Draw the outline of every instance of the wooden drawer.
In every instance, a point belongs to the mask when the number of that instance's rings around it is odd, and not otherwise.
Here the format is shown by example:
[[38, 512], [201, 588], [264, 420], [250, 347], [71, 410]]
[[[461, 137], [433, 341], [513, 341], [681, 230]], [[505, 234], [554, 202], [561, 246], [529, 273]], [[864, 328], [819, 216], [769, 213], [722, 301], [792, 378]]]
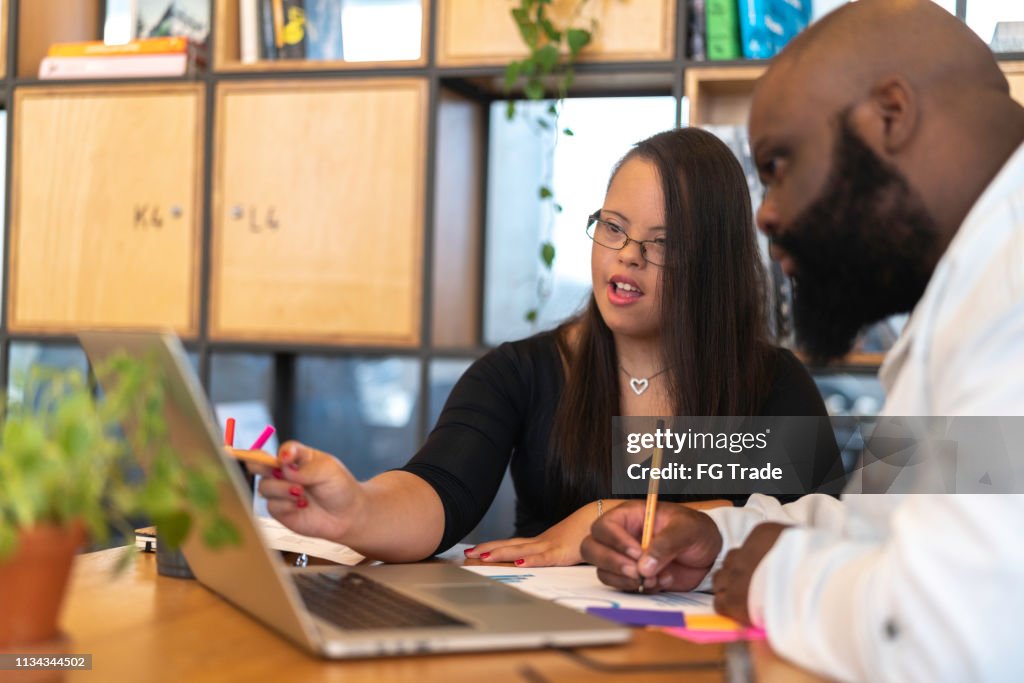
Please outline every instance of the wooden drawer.
[[170, 84], [155, 86], [21, 88], [15, 93], [11, 212], [11, 265], [9, 299], [9, 328], [13, 331], [72, 332], [83, 327], [168, 327], [187, 337], [198, 334], [198, 254], [201, 219], [201, 161], [204, 100], [200, 84]]
[[210, 336], [217, 339], [412, 346], [419, 343], [421, 314], [427, 85], [423, 79], [326, 80], [223, 83], [219, 88], [215, 154]]
[[[586, 28], [589, 17], [597, 18], [599, 26], [592, 43], [581, 54], [581, 61], [665, 61], [673, 59], [676, 16], [676, 0], [596, 0], [585, 4], [580, 20], [573, 24]], [[438, 0], [437, 64], [444, 66], [503, 64], [525, 56], [526, 50], [510, 12], [518, 4], [517, 0]], [[575, 0], [555, 0], [549, 9], [557, 25], [564, 25], [575, 4]]]

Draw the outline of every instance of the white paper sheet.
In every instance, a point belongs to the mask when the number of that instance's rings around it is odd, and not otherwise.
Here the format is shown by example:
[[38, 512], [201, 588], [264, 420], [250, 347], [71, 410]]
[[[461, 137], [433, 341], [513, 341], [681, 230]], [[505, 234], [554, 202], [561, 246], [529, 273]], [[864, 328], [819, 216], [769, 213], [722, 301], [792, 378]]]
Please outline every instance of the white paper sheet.
[[484, 566], [463, 566], [467, 570], [497, 580], [536, 596], [582, 611], [589, 607], [606, 607], [683, 612], [687, 614], [714, 614], [712, 595], [698, 592], [645, 594], [621, 592], [601, 583], [596, 574], [596, 568], [588, 564], [568, 567], [523, 568]]
[[258, 521], [265, 540], [271, 548], [283, 551], [301, 553], [335, 562], [347, 566], [355, 566], [365, 559], [362, 555], [344, 545], [322, 539], [301, 535], [289, 529], [276, 520], [270, 517], [259, 517]]

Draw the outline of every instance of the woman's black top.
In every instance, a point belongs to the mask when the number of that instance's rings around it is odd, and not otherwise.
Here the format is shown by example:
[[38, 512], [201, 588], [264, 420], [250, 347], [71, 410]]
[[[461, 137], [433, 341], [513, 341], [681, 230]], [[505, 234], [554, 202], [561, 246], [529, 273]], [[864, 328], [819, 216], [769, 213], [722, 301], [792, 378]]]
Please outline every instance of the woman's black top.
[[[418, 453], [401, 469], [419, 476], [436, 489], [445, 509], [445, 529], [438, 553], [457, 543], [477, 525], [490, 506], [509, 465], [516, 493], [516, 536], [535, 536], [561, 520], [555, 511], [557, 492], [550, 491], [545, 471], [555, 410], [564, 385], [562, 365], [553, 330], [522, 340], [502, 344], [473, 363], [453, 387], [436, 425]], [[788, 350], [777, 348], [773, 383], [759, 414], [767, 416], [827, 416], [820, 393], [805, 367]], [[843, 472], [838, 449], [829, 429], [819, 436], [811, 480], [815, 487]], [[742, 504], [747, 496], [733, 501]]]

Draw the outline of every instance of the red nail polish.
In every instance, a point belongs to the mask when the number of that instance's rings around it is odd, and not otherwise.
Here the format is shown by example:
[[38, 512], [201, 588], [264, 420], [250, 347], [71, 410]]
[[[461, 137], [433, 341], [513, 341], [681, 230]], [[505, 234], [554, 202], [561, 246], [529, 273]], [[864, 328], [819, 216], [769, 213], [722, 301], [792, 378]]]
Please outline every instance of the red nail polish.
[[480, 559], [484, 560], [490, 557], [491, 553], [490, 552], [486, 552], [480, 555]]
[[284, 477], [282, 470], [279, 468], [274, 468], [271, 473], [274, 478], [279, 479], [283, 479]]
[[523, 564], [525, 561], [525, 560], [521, 558], [516, 560], [515, 560], [514, 564], [518, 566]]
[[293, 486], [289, 488], [289, 494], [293, 496], [297, 497], [302, 495], [302, 491], [301, 487], [297, 486]]
[[308, 500], [304, 498], [299, 498], [296, 503], [298, 508], [306, 508], [308, 505]]
[[469, 555], [475, 550], [475, 546], [464, 550], [464, 554], [468, 556]]

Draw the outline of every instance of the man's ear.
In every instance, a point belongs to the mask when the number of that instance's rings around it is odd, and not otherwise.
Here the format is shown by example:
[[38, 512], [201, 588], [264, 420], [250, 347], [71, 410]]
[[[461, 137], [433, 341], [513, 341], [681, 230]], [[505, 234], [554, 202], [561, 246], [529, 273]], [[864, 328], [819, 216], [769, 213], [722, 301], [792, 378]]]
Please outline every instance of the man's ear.
[[871, 90], [868, 100], [870, 108], [881, 124], [879, 143], [888, 154], [894, 154], [902, 150], [913, 138], [917, 130], [919, 118], [919, 110], [917, 94], [906, 79], [901, 76], [893, 75], [880, 79]]

